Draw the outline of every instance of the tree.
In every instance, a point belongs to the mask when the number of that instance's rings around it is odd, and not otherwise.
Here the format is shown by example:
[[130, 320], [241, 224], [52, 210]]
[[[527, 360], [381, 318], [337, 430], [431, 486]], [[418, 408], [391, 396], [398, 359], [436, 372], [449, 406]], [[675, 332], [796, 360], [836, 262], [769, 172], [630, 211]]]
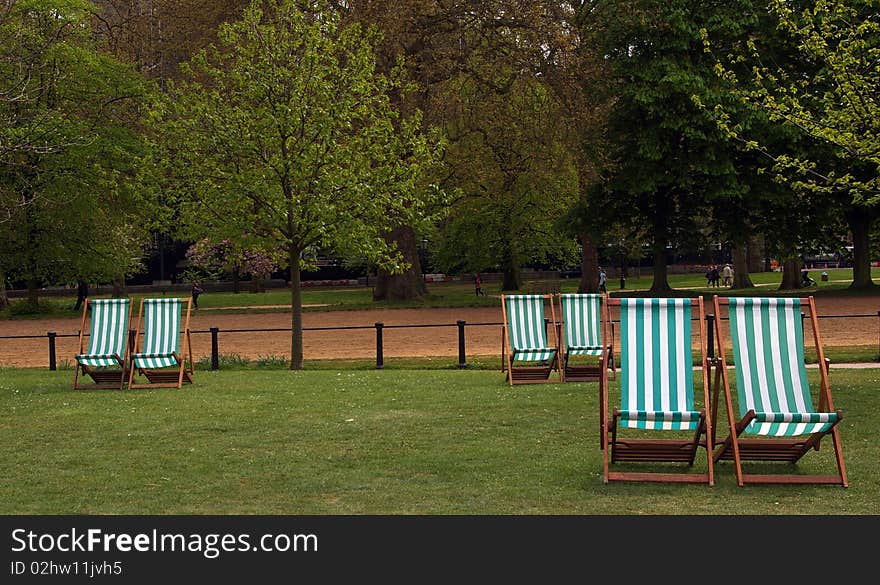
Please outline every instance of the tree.
[[339, 13], [326, 3], [301, 0], [269, 0], [250, 4], [240, 21], [219, 27], [219, 46], [198, 53], [189, 64], [187, 81], [170, 88], [172, 98], [161, 106], [156, 116], [166, 149], [162, 163], [170, 168], [168, 194], [176, 200], [184, 234], [284, 250], [291, 275], [291, 369], [302, 369], [302, 308], [300, 276], [306, 250], [316, 247], [352, 254], [361, 253], [390, 270], [401, 269], [401, 257], [382, 237], [390, 225], [406, 222], [418, 223], [437, 191], [423, 184], [423, 172], [437, 157], [437, 145], [422, 135], [418, 113], [402, 119], [390, 106], [388, 97], [394, 82], [374, 71], [377, 34], [356, 24], [341, 27]]
[[240, 248], [228, 239], [221, 242], [213, 242], [206, 237], [189, 246], [185, 255], [190, 266], [188, 276], [190, 280], [202, 280], [206, 278], [218, 280], [225, 275], [232, 276], [235, 294], [239, 292], [240, 277], [250, 275], [254, 283], [254, 292], [262, 292], [262, 281], [278, 268], [278, 255], [269, 250], [250, 248]]
[[[721, 128], [746, 147], [765, 156], [771, 169], [788, 180], [796, 190], [823, 195], [825, 205], [840, 206], [853, 237], [854, 253], [854, 288], [874, 287], [870, 274], [869, 239], [872, 224], [878, 216], [877, 204], [880, 200], [880, 104], [880, 72], [878, 68], [880, 24], [876, 16], [879, 3], [875, 0], [828, 0], [802, 5], [781, 0], [772, 0], [769, 4], [770, 14], [775, 18], [778, 34], [792, 44], [799, 58], [782, 61], [768, 60], [763, 53], [764, 38], [753, 38], [736, 50], [718, 56], [717, 73], [730, 84], [732, 93], [744, 103], [762, 110], [773, 123], [793, 129], [825, 147], [797, 150], [780, 148], [753, 135], [736, 116], [719, 105], [714, 107]], [[709, 33], [704, 33], [707, 46], [714, 49], [717, 43]]]
[[707, 2], [639, 0], [595, 3], [589, 17], [592, 40], [600, 49], [609, 64], [611, 89], [618, 95], [610, 114], [608, 137], [614, 163], [608, 174], [609, 204], [615, 205], [617, 215], [636, 225], [641, 223], [650, 226], [654, 264], [653, 292], [670, 291], [666, 271], [668, 247], [673, 242], [686, 240], [697, 232], [695, 219], [709, 216], [714, 205], [744, 190], [736, 175], [735, 150], [707, 113], [693, 103], [693, 96], [711, 97], [712, 102], [723, 99], [718, 81], [713, 72], [714, 60], [704, 53], [699, 29], [706, 28], [723, 37], [739, 35], [749, 19], [747, 2]]
[[493, 266], [499, 267], [503, 273], [502, 290], [516, 290], [521, 287], [520, 268], [528, 261], [551, 261], [554, 257], [572, 258], [575, 244], [558, 230], [554, 220], [573, 204], [577, 193], [577, 176], [560, 135], [558, 111], [551, 92], [531, 75], [497, 69], [483, 74], [492, 81], [481, 83], [463, 76], [456, 86], [450, 86], [448, 106], [459, 114], [448, 126], [449, 146], [446, 161], [452, 175], [451, 182], [459, 188], [461, 195], [453, 204], [442, 235], [437, 261], [447, 269], [474, 272]]
[[96, 50], [88, 27], [89, 4], [77, 1], [24, 0], [10, 4], [0, 23], [0, 221], [0, 273], [27, 281], [30, 302], [36, 304], [41, 283], [109, 279], [137, 270], [142, 246], [144, 216], [150, 210], [132, 181], [144, 144], [140, 135], [138, 106], [149, 90], [129, 68]]

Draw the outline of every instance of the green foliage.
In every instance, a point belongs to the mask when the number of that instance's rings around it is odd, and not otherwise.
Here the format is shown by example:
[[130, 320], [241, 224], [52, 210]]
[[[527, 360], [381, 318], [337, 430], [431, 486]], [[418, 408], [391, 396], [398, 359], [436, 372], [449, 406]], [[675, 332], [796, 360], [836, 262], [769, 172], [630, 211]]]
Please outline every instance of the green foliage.
[[146, 234], [140, 217], [150, 213], [135, 180], [144, 145], [138, 129], [139, 106], [149, 88], [126, 66], [99, 52], [90, 38], [90, 5], [84, 1], [44, 1], [13, 2], [0, 25], [0, 242], [0, 272], [32, 283], [110, 280], [137, 271]]
[[[246, 369], [252, 361], [236, 353], [230, 354], [218, 354], [218, 365], [220, 369]], [[210, 356], [204, 356], [195, 362], [194, 367], [195, 370], [206, 371], [211, 369], [212, 364]]]
[[311, 246], [342, 250], [356, 250], [393, 269], [397, 260], [381, 236], [391, 217], [421, 220], [428, 200], [421, 196], [432, 191], [420, 185], [421, 173], [436, 155], [435, 147], [421, 134], [418, 114], [403, 120], [390, 107], [387, 95], [394, 83], [375, 73], [373, 48], [377, 35], [356, 25], [340, 27], [337, 13], [324, 3], [277, 0], [252, 3], [241, 21], [220, 26], [219, 47], [200, 52], [188, 65], [189, 79], [171, 89], [171, 97], [155, 112], [165, 142], [165, 162], [170, 170], [168, 193], [181, 210], [181, 235], [250, 241], [298, 254]]
[[[880, 72], [877, 63], [880, 58], [880, 23], [875, 16], [880, 5], [876, 0], [825, 0], [800, 7], [781, 0], [772, 0], [770, 10], [780, 34], [789, 39], [800, 55], [801, 61], [809, 64], [810, 74], [805, 76], [798, 60], [769, 61], [765, 58], [761, 39], [755, 39], [720, 59], [716, 66], [717, 74], [730, 83], [734, 95], [744, 102], [763, 110], [773, 123], [789, 125], [820, 143], [833, 145], [835, 158], [845, 165], [838, 165], [802, 152], [779, 150], [751, 136], [748, 129], [722, 108], [716, 108], [720, 125], [728, 134], [744, 143], [746, 148], [758, 151], [772, 158], [774, 170], [788, 177], [795, 187], [826, 194], [847, 193], [855, 203], [873, 204], [880, 199]], [[708, 47], [714, 48], [715, 41], [710, 34], [704, 33]]]
[[374, 48], [378, 34], [357, 24], [342, 26], [338, 12], [328, 3], [299, 0], [253, 1], [240, 21], [219, 27], [219, 46], [198, 53], [185, 68], [189, 75], [155, 110], [154, 117], [161, 139], [158, 165], [170, 205], [179, 211], [180, 235], [190, 238], [209, 237], [216, 241], [228, 240], [241, 247], [283, 252], [291, 269], [291, 299], [295, 324], [292, 335], [292, 368], [301, 368], [301, 339], [299, 275], [304, 254], [316, 247], [350, 256], [363, 255], [385, 270], [398, 271], [404, 267], [399, 253], [383, 237], [392, 226], [421, 224], [439, 193], [425, 182], [425, 172], [439, 156], [439, 142], [422, 134], [420, 113], [402, 118], [390, 105], [389, 93], [404, 90], [398, 82], [376, 73]]
[[[699, 232], [698, 219], [711, 217], [711, 207], [722, 205], [726, 199], [743, 195], [745, 189], [738, 177], [736, 151], [708, 114], [694, 104], [693, 95], [712, 102], [724, 100], [722, 85], [713, 72], [714, 62], [701, 50], [700, 29], [705, 27], [726, 40], [739, 36], [752, 20], [750, 2], [709, 3], [645, 0], [621, 1], [598, 4], [585, 21], [585, 33], [608, 60], [610, 90], [619, 96], [611, 111], [608, 137], [613, 159], [607, 172], [606, 204], [613, 207], [613, 214], [636, 230], [648, 226], [659, 268], [669, 244], [696, 245], [688, 239]], [[655, 290], [666, 290], [668, 286], [663, 272], [656, 272]]]
[[449, 272], [477, 271], [496, 267], [505, 273], [505, 288], [519, 288], [517, 273], [520, 266], [530, 261], [568, 266], [576, 257], [575, 243], [555, 226], [555, 219], [574, 203], [577, 196], [577, 174], [561, 136], [562, 128], [558, 125], [560, 109], [548, 88], [528, 75], [501, 68], [484, 71], [483, 76], [494, 76], [490, 84], [462, 76], [447, 87], [449, 104], [455, 115], [448, 127], [450, 141], [446, 161], [460, 195], [453, 204], [440, 237], [440, 248], [434, 258], [436, 265]]

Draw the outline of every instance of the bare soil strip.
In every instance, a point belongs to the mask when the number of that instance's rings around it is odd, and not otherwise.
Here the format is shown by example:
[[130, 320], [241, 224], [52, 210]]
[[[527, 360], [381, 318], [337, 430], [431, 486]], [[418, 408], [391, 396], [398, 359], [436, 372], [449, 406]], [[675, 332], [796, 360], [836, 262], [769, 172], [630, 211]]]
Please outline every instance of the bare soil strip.
[[[446, 324], [442, 327], [401, 328], [386, 327], [383, 333], [385, 358], [402, 357], [447, 356], [454, 358], [458, 354], [457, 320], [466, 320], [466, 347], [468, 356], [501, 354], [501, 325], [474, 325], [478, 323], [500, 323], [502, 319], [500, 304], [498, 308], [398, 309], [320, 312], [308, 312], [303, 315], [304, 328], [364, 326], [368, 329], [325, 331], [304, 331], [304, 359], [371, 359], [375, 357], [376, 343], [375, 322], [383, 322], [385, 326], [422, 324]], [[191, 324], [193, 331], [206, 331], [212, 327], [220, 328], [219, 349], [221, 354], [236, 354], [251, 359], [270, 356], [288, 358], [290, 354], [290, 333], [285, 331], [228, 333], [231, 329], [256, 329], [291, 328], [291, 313], [225, 314], [221, 311], [194, 310]], [[820, 318], [820, 330], [825, 344], [829, 346], [868, 345], [880, 343], [880, 296], [867, 297], [821, 297], [816, 300], [819, 315], [872, 315], [860, 318]], [[0, 367], [42, 367], [48, 364], [47, 331], [54, 331], [60, 335], [77, 335], [81, 318], [0, 321], [0, 336], [23, 335], [40, 335], [40, 339], [0, 339]], [[57, 363], [71, 362], [78, 349], [76, 337], [57, 338]], [[195, 360], [210, 355], [210, 334], [194, 332], [192, 339]], [[806, 338], [812, 343], [807, 322]]]

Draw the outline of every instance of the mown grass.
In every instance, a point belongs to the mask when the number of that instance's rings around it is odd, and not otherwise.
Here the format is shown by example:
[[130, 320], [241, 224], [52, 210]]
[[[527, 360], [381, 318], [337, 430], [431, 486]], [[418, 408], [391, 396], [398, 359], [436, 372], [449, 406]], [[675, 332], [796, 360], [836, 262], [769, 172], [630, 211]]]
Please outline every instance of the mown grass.
[[[456, 370], [460, 369], [498, 371], [501, 366], [500, 353], [493, 355], [467, 355], [464, 369], [459, 367], [458, 358], [454, 356], [401, 357], [385, 356], [382, 369], [391, 370]], [[289, 369], [289, 360], [286, 356], [270, 355], [249, 358], [233, 353], [218, 355], [218, 365], [220, 370], [280, 370]], [[837, 364], [879, 362], [880, 358], [877, 345], [862, 345], [860, 346], [833, 346], [825, 348], [825, 357], [831, 360], [832, 368]], [[375, 358], [368, 359], [305, 359], [304, 369], [310, 371], [362, 370], [377, 370]], [[194, 369], [206, 371], [211, 370], [211, 360], [208, 355], [196, 361]], [[805, 361], [809, 364], [815, 364], [817, 360], [816, 350], [808, 347], [805, 351]], [[697, 350], [692, 357], [693, 363], [699, 365], [702, 358]], [[729, 364], [733, 362], [733, 352], [728, 349], [725, 354]], [[596, 358], [577, 358], [585, 363], [596, 363]], [[58, 365], [72, 371], [72, 364], [68, 361]]]
[[[730, 463], [718, 466], [716, 485], [602, 484], [595, 383], [506, 386], [499, 371], [241, 371], [197, 372], [195, 384], [179, 390], [72, 391], [70, 373], [4, 369], [0, 373], [0, 439], [6, 447], [0, 457], [0, 514], [461, 514], [875, 514], [880, 507], [880, 470], [877, 466], [880, 417], [876, 404], [880, 370], [836, 370], [831, 375], [836, 406], [845, 412], [841, 433], [851, 487], [807, 486], [736, 486]], [[795, 469], [801, 473], [826, 472], [834, 467], [829, 443], [819, 453], [811, 452]], [[701, 451], [697, 468], [705, 466]]]
[[[497, 307], [501, 290], [499, 282], [489, 282], [482, 287], [488, 296], [476, 296], [471, 282], [430, 283], [429, 293], [420, 299], [409, 301], [373, 301], [371, 287], [357, 287], [337, 288], [326, 287], [303, 290], [304, 311], [320, 311], [407, 308]], [[780, 291], [781, 272], [756, 273], [750, 276], [757, 287], [749, 289], [709, 288], [703, 274], [677, 274], [669, 276], [669, 284], [676, 290], [672, 294], [691, 296], [698, 294], [748, 295], [785, 295], [798, 294], [858, 296], [880, 294], [878, 291], [851, 291], [847, 288], [852, 280], [852, 269], [830, 269], [828, 282], [821, 282], [819, 278], [820, 270], [815, 270], [810, 273], [818, 282], [816, 287], [794, 291]], [[272, 289], [264, 292], [218, 293], [204, 293], [199, 298], [200, 311], [240, 313], [289, 312], [290, 294], [287, 289]], [[60, 317], [72, 317], [82, 314], [73, 310], [75, 298], [71, 297], [43, 297], [38, 307], [30, 307], [23, 299], [13, 299], [11, 306], [0, 312], [0, 319]], [[618, 279], [611, 279], [608, 284], [609, 293], [613, 296], [645, 295], [653, 282], [650, 270], [643, 269], [626, 279], [626, 287], [620, 290]], [[531, 292], [536, 288], [554, 288], [564, 292], [576, 292], [578, 285], [577, 277], [552, 281], [525, 282], [520, 292]], [[873, 268], [872, 275], [880, 282], [880, 268]], [[131, 295], [136, 307], [143, 294]], [[184, 292], [175, 296], [187, 296]]]

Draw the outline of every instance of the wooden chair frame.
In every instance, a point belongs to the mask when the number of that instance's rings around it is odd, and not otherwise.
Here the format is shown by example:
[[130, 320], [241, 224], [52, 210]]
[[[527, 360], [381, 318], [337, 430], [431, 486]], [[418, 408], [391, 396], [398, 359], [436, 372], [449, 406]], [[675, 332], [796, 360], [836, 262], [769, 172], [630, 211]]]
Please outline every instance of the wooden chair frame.
[[[137, 367], [134, 358], [130, 359], [129, 382], [129, 388], [181, 388], [184, 382], [193, 384], [193, 362], [191, 342], [190, 322], [192, 298], [182, 298], [181, 302], [185, 305], [185, 314], [182, 339], [181, 343], [186, 346], [182, 356], [173, 351], [172, 355], [178, 364], [177, 368], [170, 367], [154, 369]], [[141, 330], [143, 326], [144, 298], [140, 303], [133, 347], [131, 355], [138, 353]], [[134, 383], [135, 370], [148, 379], [150, 383]]]
[[[602, 359], [599, 355], [599, 365], [573, 365], [569, 364], [568, 341], [563, 323], [565, 323], [562, 302], [562, 292], [555, 295], [559, 303], [559, 312], [560, 320], [558, 327], [557, 338], [559, 342], [561, 358], [560, 374], [562, 382], [583, 382], [600, 381], [602, 377]], [[607, 303], [609, 296], [605, 293], [598, 293], [600, 297], [600, 319], [602, 323], [602, 342], [603, 352], [608, 354], [607, 366], [612, 370], [612, 380], [616, 380], [616, 370], [613, 351], [614, 347], [614, 332], [613, 323], [607, 316], [608, 308]], [[606, 335], [605, 330], [610, 322], [610, 342]]]
[[[706, 349], [707, 337], [704, 315], [704, 305], [702, 297], [698, 297], [691, 302], [691, 318], [696, 307], [698, 314], [702, 369], [703, 403], [697, 428], [692, 439], [631, 439], [618, 436], [617, 422], [620, 417], [619, 409], [615, 407], [609, 420], [608, 389], [608, 370], [604, 361], [608, 354], [603, 354], [603, 375], [600, 381], [600, 439], [603, 452], [603, 470], [604, 482], [619, 481], [693, 483], [706, 483], [710, 486], [714, 486], [714, 463], [711, 450], [706, 444], [713, 435], [712, 419], [707, 410], [710, 404], [709, 385], [710, 374]], [[634, 472], [610, 471], [611, 464], [619, 462], [684, 462], [689, 467], [693, 466], [699, 446], [707, 449], [707, 473], [675, 472]], [[609, 298], [607, 316], [610, 322], [610, 307], [620, 307], [621, 299]], [[620, 369], [627, 367], [621, 354]]]
[[502, 372], [506, 372], [509, 385], [520, 384], [545, 383], [554, 382], [549, 377], [555, 369], [559, 374], [559, 331], [555, 313], [555, 308], [552, 294], [544, 294], [538, 296], [550, 301], [551, 320], [550, 325], [555, 337], [555, 346], [553, 355], [548, 366], [513, 366], [514, 352], [512, 347], [508, 352], [508, 318], [505, 301], [508, 295], [501, 294], [501, 302], [503, 319], [502, 334]]
[[[119, 365], [119, 369], [101, 369], [76, 362], [73, 390], [84, 389], [124, 389], [126, 381], [126, 375], [128, 368], [128, 361], [131, 351], [130, 322], [131, 316], [129, 312], [126, 330], [127, 339], [123, 356], [113, 355]], [[78, 341], [78, 356], [85, 351], [85, 333], [87, 317], [91, 299], [85, 298]], [[92, 378], [94, 384], [81, 384], [79, 380], [80, 372]]]
[[[735, 420], [725, 354], [725, 338], [719, 325], [722, 305], [729, 307], [729, 297], [721, 298], [715, 295], [713, 300], [716, 318], [715, 335], [718, 355], [713, 394], [713, 413], [718, 411], [720, 387], [724, 387], [724, 395], [730, 432], [727, 438], [717, 442], [713, 433], [713, 446], [717, 448], [713, 457], [715, 461], [728, 460], [734, 461], [737, 482], [740, 487], [746, 484], [831, 484], [847, 487], [848, 481], [842, 454], [838, 423], [823, 432], [796, 437], [778, 438], [767, 437], [753, 438], [740, 438], [741, 434], [756, 415], [753, 410], [748, 411], [739, 421]], [[821, 439], [827, 434], [831, 435], [838, 471], [837, 475], [761, 474], [743, 472], [742, 461], [780, 462], [796, 463], [811, 449], [819, 450]], [[808, 306], [813, 338], [817, 351], [820, 380], [818, 412], [838, 412], [838, 422], [843, 418], [840, 410], [835, 411], [832, 401], [828, 371], [829, 360], [825, 358], [818, 326], [818, 321], [814, 298], [810, 296], [800, 298], [801, 307]]]

